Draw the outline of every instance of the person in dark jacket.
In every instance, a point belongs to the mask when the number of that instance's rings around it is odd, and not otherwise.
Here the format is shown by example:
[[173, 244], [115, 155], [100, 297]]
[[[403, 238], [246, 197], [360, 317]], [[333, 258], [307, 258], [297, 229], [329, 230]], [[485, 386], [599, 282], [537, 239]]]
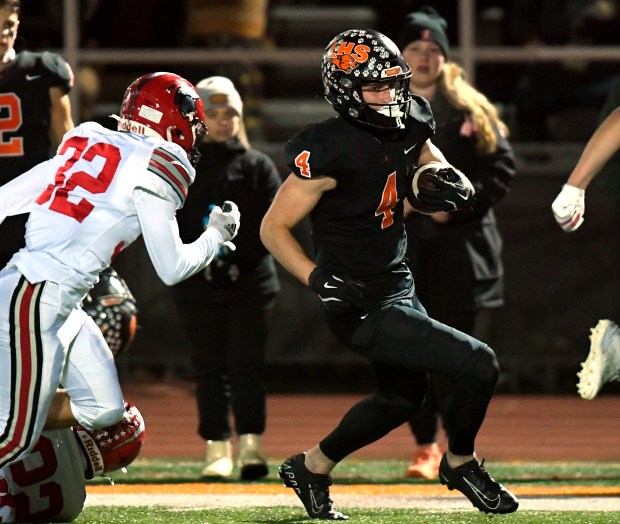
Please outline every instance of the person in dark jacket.
[[[416, 284], [416, 292], [432, 317], [469, 335], [473, 334], [478, 314], [481, 310], [503, 306], [503, 286], [502, 241], [493, 208], [508, 192], [515, 173], [514, 156], [507, 138], [508, 130], [487, 98], [466, 81], [462, 67], [448, 60], [449, 43], [446, 33], [447, 23], [433, 8], [425, 7], [408, 15], [399, 40], [399, 46], [412, 72], [409, 92], [425, 97], [430, 103], [436, 123], [436, 131], [433, 141], [441, 150], [448, 161], [467, 175], [475, 187], [477, 199], [473, 208], [425, 215], [413, 212], [407, 218], [408, 249], [407, 254]], [[442, 389], [442, 377], [435, 375], [432, 380], [434, 393], [409, 423], [418, 444], [411, 466], [406, 471], [407, 477], [437, 478], [442, 453], [437, 444], [438, 414], [437, 399]]]
[[262, 244], [259, 235], [260, 223], [281, 183], [281, 178], [272, 160], [264, 154], [251, 148], [248, 143], [243, 122], [243, 105], [239, 93], [228, 78], [217, 76], [203, 79], [196, 86], [204, 105], [208, 133], [200, 147], [201, 157], [191, 195], [178, 215], [181, 237], [190, 239], [205, 228], [211, 207], [232, 199], [243, 212], [243, 224], [233, 245], [224, 246], [209, 268], [189, 279], [175, 290], [175, 299], [191, 345], [197, 384], [196, 395], [199, 414], [199, 434], [206, 442], [206, 462], [202, 473], [204, 477], [227, 478], [233, 473], [231, 414], [238, 443], [237, 463], [242, 479], [256, 479], [268, 474], [266, 461], [261, 452], [261, 439], [265, 429], [266, 419], [265, 353], [267, 340], [268, 316], [280, 287], [274, 260]]

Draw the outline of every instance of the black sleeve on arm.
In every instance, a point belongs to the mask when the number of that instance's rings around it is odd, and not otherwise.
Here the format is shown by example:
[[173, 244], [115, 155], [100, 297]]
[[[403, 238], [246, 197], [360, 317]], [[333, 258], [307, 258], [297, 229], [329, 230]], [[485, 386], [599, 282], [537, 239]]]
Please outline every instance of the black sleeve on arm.
[[41, 63], [46, 71], [47, 79], [50, 87], [58, 87], [67, 93], [71, 92], [74, 82], [74, 78], [73, 73], [68, 63], [58, 54], [49, 52], [45, 52], [41, 54]]

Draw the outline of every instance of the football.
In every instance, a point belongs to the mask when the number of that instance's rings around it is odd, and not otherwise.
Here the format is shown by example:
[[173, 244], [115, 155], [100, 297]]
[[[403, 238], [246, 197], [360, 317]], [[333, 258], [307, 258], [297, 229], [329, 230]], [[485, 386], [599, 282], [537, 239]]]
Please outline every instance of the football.
[[424, 214], [432, 214], [437, 212], [437, 210], [421, 202], [418, 198], [420, 188], [422, 187], [433, 190], [438, 190], [437, 186], [426, 176], [430, 173], [436, 174], [438, 176], [442, 176], [442, 170], [448, 167], [452, 167], [451, 165], [440, 162], [431, 162], [417, 167], [412, 178], [411, 186], [411, 190], [407, 196], [407, 198], [412, 207], [418, 212]]

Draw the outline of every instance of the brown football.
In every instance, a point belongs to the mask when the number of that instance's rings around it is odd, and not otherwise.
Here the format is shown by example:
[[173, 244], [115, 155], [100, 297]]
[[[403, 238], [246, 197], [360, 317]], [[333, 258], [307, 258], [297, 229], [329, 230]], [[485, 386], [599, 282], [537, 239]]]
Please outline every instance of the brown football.
[[418, 199], [419, 189], [421, 187], [437, 190], [437, 186], [426, 176], [430, 173], [437, 174], [439, 171], [439, 176], [441, 176], [441, 170], [451, 166], [447, 164], [439, 162], [431, 162], [418, 166], [415, 169], [412, 179], [411, 190], [407, 196], [408, 201], [415, 210], [423, 214], [432, 214], [438, 211], [437, 210], [429, 207]]

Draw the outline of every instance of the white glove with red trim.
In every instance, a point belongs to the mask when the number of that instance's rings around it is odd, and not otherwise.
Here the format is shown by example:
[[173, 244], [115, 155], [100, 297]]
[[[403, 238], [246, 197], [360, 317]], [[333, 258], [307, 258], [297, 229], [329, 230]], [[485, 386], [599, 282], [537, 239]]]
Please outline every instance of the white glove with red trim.
[[553, 202], [551, 207], [556, 221], [564, 231], [568, 233], [573, 232], [579, 228], [584, 221], [585, 209], [585, 190], [568, 184], [564, 184], [560, 192]]

